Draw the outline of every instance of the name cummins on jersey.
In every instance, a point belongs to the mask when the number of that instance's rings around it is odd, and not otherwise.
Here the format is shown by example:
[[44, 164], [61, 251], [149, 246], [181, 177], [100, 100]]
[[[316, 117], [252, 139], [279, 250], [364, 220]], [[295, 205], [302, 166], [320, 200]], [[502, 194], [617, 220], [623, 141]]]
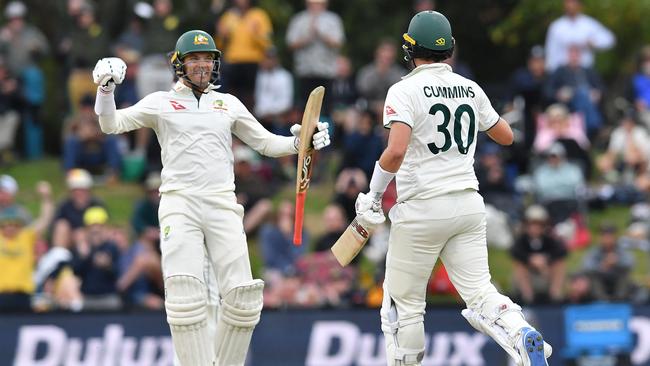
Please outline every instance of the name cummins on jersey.
[[469, 189], [478, 190], [478, 182], [474, 169], [474, 156], [478, 131], [485, 131], [495, 125], [500, 117], [491, 105], [486, 93], [473, 81], [454, 73], [449, 65], [442, 63], [419, 65], [389, 89], [385, 102], [383, 119], [385, 128], [390, 128], [393, 122], [404, 122], [412, 128], [411, 139], [403, 162], [396, 176], [398, 202], [413, 199], [426, 199], [457, 191]]

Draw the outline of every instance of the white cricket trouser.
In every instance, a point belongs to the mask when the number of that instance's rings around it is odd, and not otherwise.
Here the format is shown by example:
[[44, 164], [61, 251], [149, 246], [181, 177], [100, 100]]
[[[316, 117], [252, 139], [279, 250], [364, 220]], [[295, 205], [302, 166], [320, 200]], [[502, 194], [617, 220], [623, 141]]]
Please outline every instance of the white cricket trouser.
[[[399, 319], [411, 319], [424, 315], [427, 284], [438, 257], [442, 260], [452, 282], [462, 298], [466, 303], [471, 304], [475, 296], [496, 294], [497, 290], [490, 282], [491, 278], [488, 267], [485, 208], [483, 199], [476, 191], [466, 190], [427, 200], [413, 200], [399, 203], [390, 210], [391, 227], [384, 285], [384, 297], [381, 311], [382, 315], [388, 314], [392, 300], [396, 307]], [[420, 336], [424, 337], [423, 327]]]
[[234, 192], [215, 194], [192, 194], [176, 192], [164, 192], [161, 197], [159, 212], [161, 235], [162, 269], [164, 279], [176, 275], [189, 275], [208, 282], [206, 286], [211, 287], [204, 273], [205, 267], [206, 253], [215, 275], [219, 293], [224, 294], [234, 287], [252, 280], [247, 244], [242, 221], [244, 211], [242, 206], [236, 203]]

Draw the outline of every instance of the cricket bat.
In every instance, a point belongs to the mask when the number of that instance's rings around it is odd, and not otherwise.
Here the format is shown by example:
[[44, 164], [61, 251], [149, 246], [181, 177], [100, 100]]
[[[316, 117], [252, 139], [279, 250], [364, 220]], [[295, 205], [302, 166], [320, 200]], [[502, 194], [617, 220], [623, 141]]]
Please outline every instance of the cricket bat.
[[300, 134], [300, 144], [298, 148], [297, 175], [296, 184], [296, 200], [294, 230], [294, 236], [293, 241], [295, 245], [301, 245], [302, 241], [302, 234], [304, 215], [304, 207], [307, 193], [312, 173], [314, 149], [312, 145], [312, 137], [316, 129], [320, 114], [325, 88], [322, 86], [318, 86], [311, 92], [307, 101], [302, 119]]
[[336, 242], [331, 248], [331, 250], [339, 263], [343, 266], [347, 265], [356, 257], [368, 240], [372, 232], [360, 224], [356, 218], [355, 218]]

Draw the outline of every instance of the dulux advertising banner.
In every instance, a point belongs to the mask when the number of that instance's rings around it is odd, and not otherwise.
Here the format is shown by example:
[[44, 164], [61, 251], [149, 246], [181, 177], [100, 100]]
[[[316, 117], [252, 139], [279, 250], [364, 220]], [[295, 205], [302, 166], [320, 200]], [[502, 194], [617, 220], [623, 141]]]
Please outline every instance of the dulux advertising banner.
[[[0, 366], [173, 366], [173, 348], [164, 314], [160, 312], [137, 313], [111, 314], [94, 313], [66, 314], [0, 315]], [[255, 331], [247, 365], [255, 366], [386, 366], [383, 335], [380, 330], [379, 310], [354, 309], [350, 310], [299, 310], [265, 311]], [[422, 366], [506, 366], [510, 364], [505, 352], [491, 339], [470, 327], [460, 314], [460, 309], [429, 308], [425, 317], [426, 351]], [[561, 307], [529, 309], [526, 314], [554, 347], [554, 353], [549, 365], [563, 365], [566, 352], [565, 309]], [[633, 365], [650, 365], [650, 307], [634, 307], [626, 327], [632, 334], [631, 360]], [[602, 324], [618, 324], [616, 319], [600, 319], [593, 323], [583, 319], [577, 328], [584, 331], [603, 330]]]

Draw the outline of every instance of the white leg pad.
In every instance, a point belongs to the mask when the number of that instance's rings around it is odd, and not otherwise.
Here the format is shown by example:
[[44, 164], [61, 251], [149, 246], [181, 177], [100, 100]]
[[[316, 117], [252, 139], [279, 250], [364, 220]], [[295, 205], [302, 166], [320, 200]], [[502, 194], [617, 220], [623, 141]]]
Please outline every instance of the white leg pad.
[[418, 315], [407, 319], [400, 319], [397, 312], [395, 305], [392, 304], [387, 314], [382, 314], [382, 330], [385, 336], [387, 362], [389, 366], [395, 366], [410, 365], [419, 366], [424, 356], [424, 319], [422, 315]]
[[253, 331], [259, 321], [263, 305], [263, 293], [264, 283], [262, 280], [256, 279], [233, 288], [223, 296], [219, 312], [219, 320], [217, 326], [217, 366], [242, 366], [245, 362]]
[[213, 366], [214, 355], [214, 349], [209, 337], [207, 327], [207, 309], [206, 305], [207, 299], [206, 289], [202, 281], [192, 276], [182, 275], [175, 275], [165, 279], [165, 290], [166, 294], [165, 305], [167, 316], [167, 320], [170, 326], [174, 348], [181, 366]]

